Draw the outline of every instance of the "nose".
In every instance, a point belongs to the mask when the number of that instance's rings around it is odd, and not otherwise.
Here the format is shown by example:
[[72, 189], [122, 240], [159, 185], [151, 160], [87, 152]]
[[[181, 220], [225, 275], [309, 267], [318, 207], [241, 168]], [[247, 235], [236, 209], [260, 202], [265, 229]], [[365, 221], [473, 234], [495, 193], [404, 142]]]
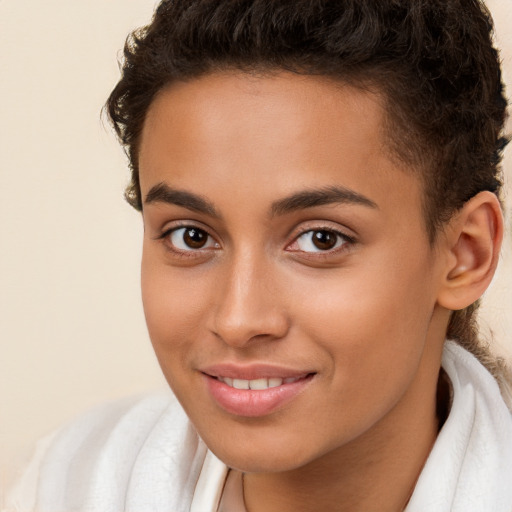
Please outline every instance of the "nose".
[[237, 348], [241, 348], [257, 340], [276, 340], [285, 336], [289, 328], [289, 322], [285, 307], [278, 292], [275, 276], [271, 270], [262, 261], [263, 257], [258, 259], [247, 257], [240, 258], [229, 266], [224, 274], [223, 282], [218, 283], [217, 299], [213, 312], [212, 332], [227, 344]]

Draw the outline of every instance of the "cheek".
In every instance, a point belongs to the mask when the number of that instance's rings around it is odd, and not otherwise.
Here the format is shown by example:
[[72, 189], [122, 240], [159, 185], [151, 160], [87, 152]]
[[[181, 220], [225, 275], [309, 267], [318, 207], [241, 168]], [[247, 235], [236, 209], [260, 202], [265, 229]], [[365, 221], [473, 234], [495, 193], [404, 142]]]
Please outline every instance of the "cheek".
[[323, 277], [315, 276], [299, 283], [294, 294], [300, 299], [295, 302], [302, 310], [295, 315], [299, 322], [321, 331], [323, 338], [343, 338], [349, 345], [353, 343], [364, 349], [370, 346], [375, 346], [381, 340], [386, 339], [388, 343], [399, 343], [404, 336], [412, 336], [417, 331], [425, 331], [429, 323], [435, 299], [426, 265], [418, 264], [405, 266], [394, 263], [386, 264], [381, 260], [379, 265], [367, 264]]
[[397, 400], [414, 377], [421, 359], [429, 328], [434, 301], [429, 290], [431, 286], [424, 265], [416, 264], [408, 268], [390, 264], [380, 268], [368, 266], [323, 283], [322, 292], [310, 295], [298, 317], [302, 323], [301, 329], [307, 333], [328, 356], [331, 368], [329, 377], [333, 385], [352, 407], [352, 414], [360, 416], [374, 407], [375, 417], [379, 416]]
[[178, 362], [183, 363], [186, 356], [185, 350], [196, 337], [205, 308], [207, 283], [204, 279], [190, 278], [190, 270], [178, 269], [164, 264], [152, 255], [150, 251], [144, 251], [142, 260], [141, 279], [142, 298], [148, 331], [157, 356], [167, 377], [167, 367], [172, 364], [179, 368]]

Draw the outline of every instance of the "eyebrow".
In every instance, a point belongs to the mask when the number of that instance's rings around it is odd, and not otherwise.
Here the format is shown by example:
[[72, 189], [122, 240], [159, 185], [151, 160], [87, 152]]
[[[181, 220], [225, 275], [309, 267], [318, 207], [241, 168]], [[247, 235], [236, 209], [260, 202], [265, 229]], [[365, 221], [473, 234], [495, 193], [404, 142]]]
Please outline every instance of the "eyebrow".
[[212, 203], [203, 197], [193, 193], [182, 190], [174, 189], [163, 183], [159, 183], [151, 188], [145, 199], [144, 204], [166, 203], [183, 207], [189, 210], [205, 214], [217, 218], [221, 217]]
[[[371, 208], [378, 209], [377, 204], [370, 199], [348, 188], [335, 186], [318, 189], [309, 189], [298, 192], [273, 203], [271, 207], [271, 216], [276, 216], [319, 206], [334, 204], [355, 204]], [[163, 183], [159, 183], [151, 188], [146, 196], [144, 204], [166, 203], [183, 207], [187, 209], [217, 218], [221, 218], [220, 214], [212, 203], [204, 197], [184, 190], [174, 189]]]
[[326, 187], [326, 188], [306, 190], [297, 193], [273, 203], [271, 210], [273, 216], [285, 214], [304, 209], [333, 204], [353, 204], [360, 205], [371, 208], [378, 209], [377, 204], [370, 199], [348, 188], [336, 186]]

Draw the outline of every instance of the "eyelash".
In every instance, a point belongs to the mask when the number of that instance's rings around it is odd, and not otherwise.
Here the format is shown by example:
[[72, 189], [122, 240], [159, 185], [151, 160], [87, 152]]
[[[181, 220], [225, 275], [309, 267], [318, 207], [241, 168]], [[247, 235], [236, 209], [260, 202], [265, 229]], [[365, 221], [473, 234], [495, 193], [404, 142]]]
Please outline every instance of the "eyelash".
[[321, 233], [321, 232], [333, 234], [338, 238], [337, 243], [341, 240], [341, 244], [337, 247], [331, 249], [314, 251], [289, 250], [292, 252], [301, 253], [302, 257], [315, 258], [328, 258], [334, 255], [347, 250], [356, 243], [356, 239], [330, 226], [316, 226], [310, 227], [304, 229], [295, 236], [293, 242], [286, 247], [296, 244], [301, 237], [308, 233]]
[[[191, 248], [187, 250], [179, 249], [170, 242], [169, 237], [175, 232], [181, 229], [190, 230], [195, 230], [200, 231], [205, 234], [209, 239], [215, 240], [213, 236], [209, 234], [207, 230], [192, 224], [184, 224], [186, 223], [176, 225], [166, 230], [155, 239], [162, 241], [165, 248], [168, 251], [179, 257], [192, 258], [197, 257], [201, 252], [204, 256], [204, 252], [211, 249], [209, 248], [201, 249], [195, 249]], [[217, 246], [218, 242], [216, 242]]]
[[[329, 226], [317, 226], [304, 229], [296, 235], [291, 243], [286, 246], [286, 250], [293, 253], [300, 253], [303, 257], [314, 258], [327, 258], [335, 254], [346, 251], [349, 247], [356, 243], [355, 239], [340, 231]], [[213, 236], [209, 234], [207, 230], [192, 224], [178, 224], [166, 230], [155, 239], [161, 240], [167, 251], [172, 253], [177, 256], [182, 257], [194, 258], [205, 254], [205, 251], [209, 251], [213, 248], [200, 248], [196, 249], [192, 248], [186, 250], [178, 248], [170, 242], [169, 237], [175, 232], [181, 229], [190, 230], [198, 230], [205, 234], [210, 239], [215, 240]], [[321, 232], [329, 233], [334, 235], [338, 238], [336, 244], [341, 240], [342, 243], [337, 247], [330, 249], [314, 251], [292, 250], [287, 248], [298, 243], [299, 239], [308, 233], [319, 233]], [[219, 243], [215, 242], [218, 247]]]

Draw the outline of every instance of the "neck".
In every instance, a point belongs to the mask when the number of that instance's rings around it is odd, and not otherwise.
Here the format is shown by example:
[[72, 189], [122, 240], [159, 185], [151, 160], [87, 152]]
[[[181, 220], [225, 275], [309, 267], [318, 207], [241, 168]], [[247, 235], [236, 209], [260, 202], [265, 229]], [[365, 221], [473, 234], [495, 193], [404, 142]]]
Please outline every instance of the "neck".
[[[325, 512], [365, 512], [377, 510], [381, 512], [402, 512], [405, 508], [437, 435], [439, 426], [436, 410], [437, 378], [431, 367], [420, 373], [418, 382], [413, 383], [403, 398], [387, 416], [365, 433], [351, 442], [300, 468], [281, 473], [260, 473], [246, 474], [244, 480], [244, 496], [248, 512], [305, 512], [321, 510]], [[421, 380], [430, 373], [432, 382], [427, 385]]]

